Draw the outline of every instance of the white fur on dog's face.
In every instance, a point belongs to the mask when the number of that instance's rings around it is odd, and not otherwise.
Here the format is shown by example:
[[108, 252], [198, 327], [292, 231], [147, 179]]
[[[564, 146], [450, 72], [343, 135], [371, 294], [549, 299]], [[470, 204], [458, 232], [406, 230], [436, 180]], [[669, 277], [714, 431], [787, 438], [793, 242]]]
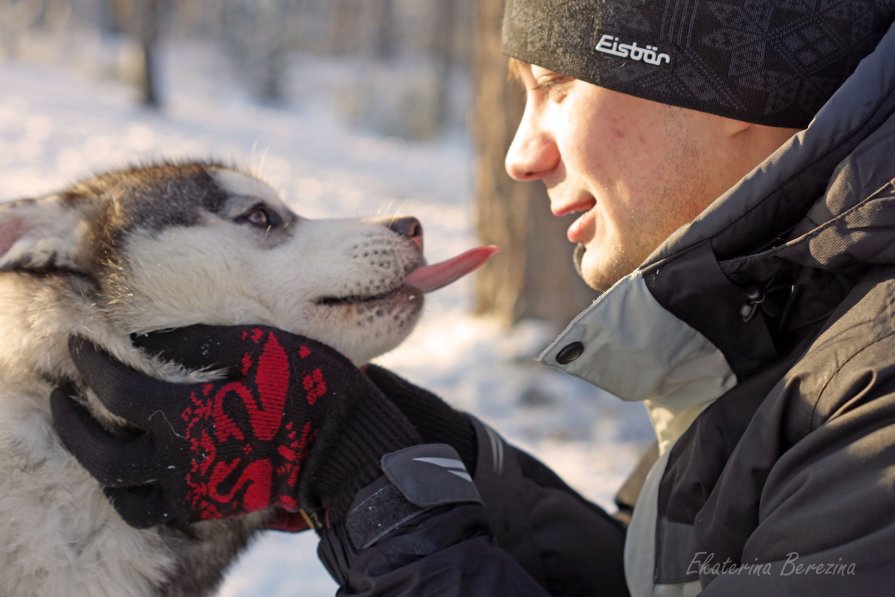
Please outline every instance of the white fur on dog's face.
[[60, 194], [5, 205], [0, 213], [0, 271], [53, 272], [79, 276], [96, 287], [85, 306], [91, 323], [75, 324], [70, 333], [88, 336], [107, 346], [130, 335], [197, 324], [221, 325], [264, 324], [313, 338], [334, 348], [359, 365], [397, 346], [410, 333], [422, 309], [422, 293], [403, 284], [407, 275], [423, 261], [419, 242], [392, 231], [384, 221], [352, 219], [312, 220], [299, 217], [285, 206], [273, 189], [252, 176], [214, 164], [191, 163], [143, 167], [113, 172], [80, 182]]
[[[294, 216], [270, 187], [244, 174], [220, 168], [211, 175], [229, 197], [220, 213], [204, 212], [197, 225], [165, 227], [160, 231], [136, 229], [124, 241], [120, 264], [111, 279], [109, 310], [128, 334], [196, 324], [232, 324], [261, 323], [308, 336], [328, 344], [359, 365], [395, 347], [410, 333], [419, 315], [423, 300], [422, 293], [402, 285], [405, 278], [423, 259], [417, 244], [389, 229], [384, 223], [370, 220], [311, 220]], [[263, 226], [265, 215], [271, 226]]]

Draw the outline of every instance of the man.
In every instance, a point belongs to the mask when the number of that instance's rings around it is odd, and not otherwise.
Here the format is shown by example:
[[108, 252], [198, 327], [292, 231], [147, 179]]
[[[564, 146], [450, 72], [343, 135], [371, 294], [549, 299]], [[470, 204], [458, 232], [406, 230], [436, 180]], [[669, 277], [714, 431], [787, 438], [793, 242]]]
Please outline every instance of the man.
[[[308, 401], [292, 389], [287, 414], [294, 423], [320, 426], [315, 441], [302, 443], [297, 481], [280, 479], [263, 500], [244, 500], [226, 515], [273, 506], [287, 513], [301, 509], [322, 536], [320, 555], [346, 594], [618, 594], [628, 590], [635, 595], [875, 594], [895, 575], [895, 312], [895, 35], [892, 2], [639, 2], [510, 0], [504, 21], [504, 45], [527, 92], [526, 111], [506, 163], [512, 177], [545, 182], [555, 215], [582, 213], [568, 231], [582, 277], [604, 293], [541, 357], [546, 364], [589, 380], [626, 400], [644, 400], [656, 430], [659, 452], [643, 484], [628, 485], [622, 497], [637, 500], [627, 529], [583, 500], [533, 458], [504, 444], [492, 430], [383, 370], [371, 366], [365, 377], [326, 347], [313, 345], [314, 365], [337, 383], [314, 399], [329, 405], [311, 415]], [[118, 491], [115, 505], [130, 524], [182, 523], [209, 517], [183, 499], [182, 474], [151, 479], [160, 492]], [[127, 405], [149, 382], [89, 346], [73, 342], [76, 363], [112, 411], [150, 429]], [[97, 429], [61, 392], [53, 397], [57, 427], [68, 448], [98, 477], [117, 462]], [[146, 348], [186, 362], [196, 361], [197, 346], [234, 346], [238, 331], [194, 328], [142, 340]], [[308, 341], [269, 330], [298, 353]], [[176, 472], [194, 461], [182, 451], [168, 458]], [[179, 438], [161, 431], [154, 444], [176, 446]], [[241, 347], [214, 361], [238, 365]], [[265, 455], [281, 447], [276, 440], [254, 446]]]

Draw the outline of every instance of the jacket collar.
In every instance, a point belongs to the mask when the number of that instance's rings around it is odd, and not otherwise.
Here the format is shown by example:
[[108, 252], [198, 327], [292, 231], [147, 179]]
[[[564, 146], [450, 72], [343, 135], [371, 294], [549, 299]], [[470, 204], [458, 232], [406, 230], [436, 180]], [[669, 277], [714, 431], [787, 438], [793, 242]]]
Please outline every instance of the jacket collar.
[[627, 401], [645, 401], [663, 452], [707, 404], [735, 385], [736, 379], [720, 350], [695, 329], [687, 325], [655, 301], [640, 272], [634, 272], [617, 284], [577, 318], [569, 327], [539, 358], [544, 364], [583, 379]]

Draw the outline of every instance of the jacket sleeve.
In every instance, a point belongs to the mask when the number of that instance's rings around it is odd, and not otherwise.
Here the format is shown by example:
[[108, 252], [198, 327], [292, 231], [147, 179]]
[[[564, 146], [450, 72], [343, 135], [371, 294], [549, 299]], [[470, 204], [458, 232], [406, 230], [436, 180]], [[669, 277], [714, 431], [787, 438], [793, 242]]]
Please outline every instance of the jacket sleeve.
[[472, 595], [511, 595], [523, 597], [540, 597], [548, 595], [509, 555], [494, 544], [480, 504], [463, 504], [432, 510], [402, 526], [374, 545], [354, 553], [344, 528], [338, 526], [323, 532], [317, 553], [340, 587], [338, 594], [356, 596], [394, 596], [399, 595], [451, 597], [466, 597]]
[[431, 510], [396, 529], [371, 547], [354, 552], [344, 530], [336, 528], [323, 533], [319, 554], [345, 595], [594, 595], [627, 595], [622, 559], [625, 527], [596, 506], [584, 500], [541, 463], [503, 441], [494, 431], [475, 420], [479, 452], [474, 481], [484, 503], [448, 505]]
[[895, 366], [891, 365], [895, 347], [895, 336], [889, 335], [851, 356], [832, 377], [803, 422], [808, 432], [779, 458], [766, 481], [757, 526], [747, 542], [740, 561], [746, 566], [734, 574], [721, 574], [707, 585], [704, 596], [733, 596], [783, 594], [824, 596], [877, 594], [895, 578], [895, 402]]
[[529, 454], [507, 443], [491, 428], [473, 418], [477, 436], [478, 457], [474, 479], [484, 501], [486, 515], [497, 545], [507, 552], [535, 579], [553, 595], [593, 595], [596, 590], [602, 595], [627, 595], [623, 561], [625, 533], [624, 525], [574, 491], [551, 470]]

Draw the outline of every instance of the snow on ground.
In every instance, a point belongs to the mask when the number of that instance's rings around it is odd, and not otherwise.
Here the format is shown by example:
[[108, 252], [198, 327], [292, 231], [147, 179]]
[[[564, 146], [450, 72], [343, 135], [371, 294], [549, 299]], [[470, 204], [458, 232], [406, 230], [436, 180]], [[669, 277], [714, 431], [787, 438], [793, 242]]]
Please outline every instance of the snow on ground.
[[[82, 67], [67, 70], [32, 61], [0, 61], [0, 190], [0, 200], [48, 192], [92, 172], [136, 161], [165, 157], [212, 156], [251, 166], [282, 191], [288, 203], [300, 214], [311, 217], [413, 214], [421, 219], [426, 230], [427, 257], [434, 263], [475, 245], [472, 220], [470, 148], [460, 134], [427, 144], [378, 137], [342, 125], [324, 101], [301, 104], [285, 110], [254, 106], [236, 91], [212, 54], [182, 50], [166, 52], [164, 88], [168, 105], [163, 115], [136, 108], [131, 90], [119, 83], [83, 73]], [[582, 493], [611, 510], [612, 494], [652, 435], [641, 405], [625, 404], [578, 381], [542, 368], [532, 360], [557, 331], [532, 321], [508, 331], [489, 320], [469, 316], [471, 280], [462, 280], [430, 296], [423, 322], [404, 345], [378, 361], [496, 427], [504, 436], [542, 459]], [[219, 593], [223, 597], [333, 594], [335, 586], [316, 559], [314, 535], [268, 533], [233, 567]]]

